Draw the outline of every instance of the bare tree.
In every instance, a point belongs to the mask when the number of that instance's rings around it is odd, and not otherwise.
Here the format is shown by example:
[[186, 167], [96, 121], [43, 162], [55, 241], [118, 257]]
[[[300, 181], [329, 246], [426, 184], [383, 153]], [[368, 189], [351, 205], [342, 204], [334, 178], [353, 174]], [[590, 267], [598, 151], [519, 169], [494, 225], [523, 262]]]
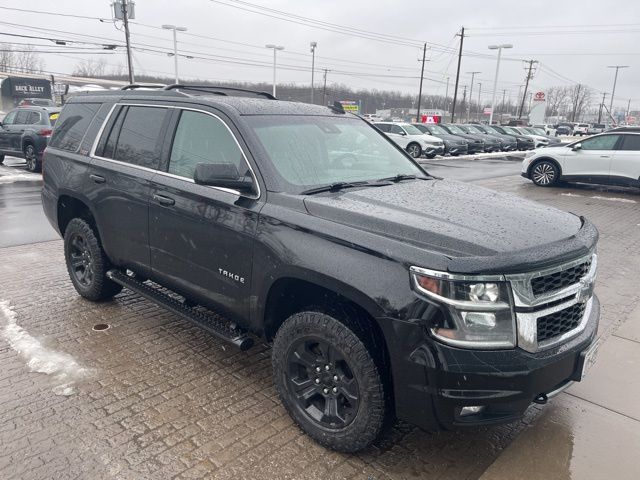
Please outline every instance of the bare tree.
[[580, 118], [581, 113], [589, 107], [591, 103], [593, 95], [592, 89], [586, 85], [582, 84], [577, 84], [569, 88], [569, 97], [571, 101], [572, 115], [572, 121], [575, 121]]
[[34, 50], [33, 46], [28, 46], [22, 47], [18, 50], [7, 44], [2, 44], [0, 47], [0, 70], [5, 72], [24, 73], [42, 73], [44, 66], [44, 62]]
[[87, 77], [101, 77], [105, 75], [106, 67], [106, 62], [103, 58], [96, 60], [91, 58], [89, 59], [83, 60], [77, 64], [74, 68], [73, 73], [74, 76]]
[[569, 91], [568, 87], [563, 86], [549, 87], [546, 92], [546, 116], [557, 116], [561, 114], [562, 106], [566, 101], [569, 96]]

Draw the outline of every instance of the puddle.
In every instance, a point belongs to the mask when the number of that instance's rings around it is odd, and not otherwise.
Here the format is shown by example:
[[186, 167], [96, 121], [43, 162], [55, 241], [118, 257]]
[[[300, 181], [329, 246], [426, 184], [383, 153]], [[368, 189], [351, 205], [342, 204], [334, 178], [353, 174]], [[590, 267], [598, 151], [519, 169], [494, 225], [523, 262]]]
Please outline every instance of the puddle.
[[66, 396], [73, 394], [75, 390], [75, 383], [91, 375], [94, 371], [78, 364], [76, 360], [69, 354], [49, 349], [43, 345], [40, 341], [32, 336], [23, 328], [17, 324], [16, 313], [7, 301], [0, 301], [0, 334], [9, 344], [26, 362], [29, 371], [50, 375], [55, 384], [52, 390], [54, 394]]

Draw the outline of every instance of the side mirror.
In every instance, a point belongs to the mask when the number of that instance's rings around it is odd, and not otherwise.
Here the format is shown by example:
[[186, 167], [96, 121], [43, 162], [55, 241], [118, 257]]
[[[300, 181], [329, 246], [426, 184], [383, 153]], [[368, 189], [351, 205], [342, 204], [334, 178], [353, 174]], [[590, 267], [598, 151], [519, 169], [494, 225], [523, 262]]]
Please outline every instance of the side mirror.
[[572, 147], [573, 152], [574, 151], [576, 151], [581, 149], [582, 147], [581, 143], [578, 143], [576, 144]]
[[402, 131], [399, 131], [398, 134], [402, 136], [406, 136], [406, 132]]
[[254, 192], [254, 187], [252, 177], [241, 176], [234, 164], [224, 163], [198, 163], [195, 168], [194, 179], [195, 184], [227, 188], [237, 190], [241, 192]]

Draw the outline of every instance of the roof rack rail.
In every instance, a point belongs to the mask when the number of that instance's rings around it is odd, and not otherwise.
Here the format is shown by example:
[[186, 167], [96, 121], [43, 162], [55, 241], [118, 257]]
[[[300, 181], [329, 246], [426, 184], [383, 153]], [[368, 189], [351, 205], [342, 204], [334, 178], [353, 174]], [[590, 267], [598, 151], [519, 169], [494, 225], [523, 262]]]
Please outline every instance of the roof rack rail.
[[260, 96], [272, 100], [277, 100], [277, 98], [271, 94], [267, 92], [258, 91], [247, 89], [232, 87], [209, 85], [191, 85], [174, 84], [163, 87], [163, 90], [187, 90], [200, 91], [220, 95], [228, 95], [226, 91], [252, 94], [256, 96]]
[[129, 84], [122, 87], [121, 86], [121, 90], [130, 90], [142, 88], [151, 88], [164, 89], [166, 85], [158, 84]]

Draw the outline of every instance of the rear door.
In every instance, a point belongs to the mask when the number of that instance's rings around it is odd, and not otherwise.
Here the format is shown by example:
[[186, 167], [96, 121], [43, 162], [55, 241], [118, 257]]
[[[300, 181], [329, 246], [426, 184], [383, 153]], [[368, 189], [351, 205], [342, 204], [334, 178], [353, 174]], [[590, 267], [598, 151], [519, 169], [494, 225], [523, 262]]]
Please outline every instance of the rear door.
[[151, 187], [150, 181], [159, 167], [162, 149], [172, 110], [163, 106], [139, 105], [116, 105], [113, 110], [96, 146], [92, 161], [87, 173], [91, 187], [87, 193], [95, 214], [104, 249], [109, 257], [116, 265], [129, 268], [143, 275], [148, 273], [150, 263], [148, 226], [149, 202]]
[[612, 159], [616, 152], [615, 148], [620, 136], [619, 134], [606, 134], [588, 138], [579, 142], [580, 148], [575, 150], [567, 148], [565, 153], [561, 162], [563, 176], [574, 176], [585, 181], [598, 182], [608, 182]]
[[640, 134], [622, 134], [621, 140], [618, 144], [618, 148], [611, 161], [610, 180], [612, 183], [640, 185]]
[[241, 174], [253, 175], [245, 152], [238, 141], [239, 135], [229, 120], [222, 113], [211, 110], [197, 110], [184, 108], [176, 112], [175, 126], [168, 137], [168, 165], [152, 179], [149, 232], [150, 236], [151, 265], [154, 278], [180, 292], [184, 292], [204, 304], [221, 307], [228, 314], [239, 320], [249, 318], [250, 284], [254, 236], [261, 204], [257, 195], [242, 195], [232, 190], [194, 184], [193, 177], [197, 163], [233, 163]]
[[9, 126], [9, 149], [15, 152], [22, 152], [22, 147], [21, 142], [23, 134], [28, 125], [31, 111], [26, 109], [18, 110], [13, 124]]

